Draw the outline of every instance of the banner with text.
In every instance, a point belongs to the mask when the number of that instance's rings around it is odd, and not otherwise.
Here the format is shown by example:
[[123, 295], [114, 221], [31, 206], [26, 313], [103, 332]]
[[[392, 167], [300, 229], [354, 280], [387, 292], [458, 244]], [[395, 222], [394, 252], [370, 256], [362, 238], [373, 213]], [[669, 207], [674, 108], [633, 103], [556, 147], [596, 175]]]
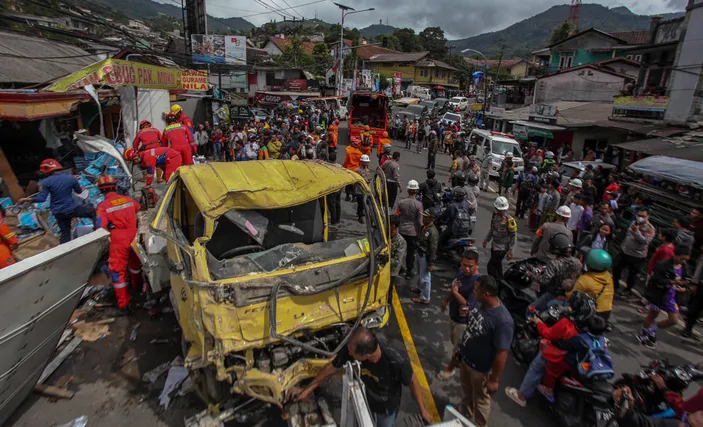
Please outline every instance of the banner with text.
[[246, 65], [246, 37], [230, 35], [214, 35], [192, 34], [191, 39], [193, 63], [200, 64], [221, 64]]
[[[164, 89], [207, 91], [207, 71], [181, 70], [122, 60], [107, 59], [84, 68], [57, 81], [44, 90], [55, 92], [65, 92], [91, 85], [126, 86], [134, 86], [147, 89]], [[183, 73], [187, 73], [184, 88]], [[204, 78], [205, 86], [200, 82]]]

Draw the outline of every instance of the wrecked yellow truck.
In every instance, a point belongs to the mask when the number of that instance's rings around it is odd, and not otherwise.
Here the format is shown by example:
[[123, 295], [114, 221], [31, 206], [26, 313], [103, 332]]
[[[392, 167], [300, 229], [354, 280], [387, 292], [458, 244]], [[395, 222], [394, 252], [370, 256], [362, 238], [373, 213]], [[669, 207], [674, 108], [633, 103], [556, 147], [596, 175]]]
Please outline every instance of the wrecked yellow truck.
[[[199, 395], [209, 403], [223, 402], [231, 393], [243, 394], [280, 406], [284, 403], [286, 390], [311, 377], [344, 345], [352, 328], [359, 324], [369, 327], [383, 327], [389, 319], [390, 254], [385, 179], [378, 169], [370, 188], [360, 175], [332, 164], [318, 162], [269, 160], [196, 165], [179, 168], [170, 181], [151, 225], [152, 232], [166, 239], [171, 280], [171, 299], [182, 331], [186, 366], [190, 369]], [[355, 234], [346, 228], [330, 229], [330, 197], [352, 185], [363, 197], [365, 211], [364, 232]]]

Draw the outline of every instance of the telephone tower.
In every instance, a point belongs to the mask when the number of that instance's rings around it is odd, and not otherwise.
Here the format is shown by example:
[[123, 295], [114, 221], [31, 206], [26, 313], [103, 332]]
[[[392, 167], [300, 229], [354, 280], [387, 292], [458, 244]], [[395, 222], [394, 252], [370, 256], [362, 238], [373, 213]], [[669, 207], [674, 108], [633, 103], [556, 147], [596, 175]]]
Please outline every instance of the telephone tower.
[[569, 12], [569, 16], [568, 20], [572, 22], [575, 26], [577, 32], [578, 30], [580, 17], [581, 5], [581, 0], [572, 0]]

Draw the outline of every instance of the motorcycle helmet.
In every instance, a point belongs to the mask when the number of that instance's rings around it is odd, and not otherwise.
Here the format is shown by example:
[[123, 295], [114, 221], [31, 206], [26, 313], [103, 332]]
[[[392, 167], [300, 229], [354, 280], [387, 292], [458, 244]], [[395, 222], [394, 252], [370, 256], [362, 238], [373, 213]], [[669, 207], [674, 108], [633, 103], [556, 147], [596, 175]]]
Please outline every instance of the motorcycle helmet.
[[474, 173], [470, 173], [467, 178], [467, 182], [470, 186], [474, 186], [478, 185], [479, 181], [479, 177]]
[[547, 151], [545, 154], [545, 159], [553, 159], [554, 157], [554, 153], [550, 151]]
[[574, 245], [571, 237], [564, 233], [557, 233], [550, 238], [549, 243], [550, 252], [562, 256], [569, 256], [574, 248]]
[[570, 310], [568, 316], [576, 325], [582, 324], [596, 314], [596, 305], [594, 299], [587, 294], [577, 290], [572, 292], [569, 302]]
[[408, 183], [407, 188], [408, 190], [412, 190], [416, 191], [419, 190], [419, 183], [415, 180], [410, 180]]
[[609, 270], [612, 266], [612, 258], [610, 254], [606, 251], [602, 249], [593, 249], [588, 252], [586, 259], [586, 264], [588, 271], [599, 272]]
[[464, 200], [466, 196], [466, 192], [462, 187], [458, 186], [457, 186], [452, 189], [452, 196], [453, 200], [458, 201], [460, 201], [459, 202]]
[[383, 147], [383, 153], [386, 154], [390, 154], [392, 150], [392, 145], [390, 144], [384, 144]]
[[501, 211], [507, 211], [509, 207], [509, 203], [506, 197], [500, 196], [495, 199], [494, 204], [495, 209]]
[[453, 187], [462, 187], [465, 185], [466, 181], [466, 176], [467, 175], [462, 172], [457, 172], [452, 178], [452, 183]]
[[369, 163], [370, 161], [370, 160], [369, 156], [364, 154], [364, 155], [361, 156], [360, 161], [360, 162]]
[[56, 160], [51, 158], [49, 158], [42, 161], [39, 169], [42, 173], [47, 174], [59, 170], [63, 169], [62, 168], [61, 164]]

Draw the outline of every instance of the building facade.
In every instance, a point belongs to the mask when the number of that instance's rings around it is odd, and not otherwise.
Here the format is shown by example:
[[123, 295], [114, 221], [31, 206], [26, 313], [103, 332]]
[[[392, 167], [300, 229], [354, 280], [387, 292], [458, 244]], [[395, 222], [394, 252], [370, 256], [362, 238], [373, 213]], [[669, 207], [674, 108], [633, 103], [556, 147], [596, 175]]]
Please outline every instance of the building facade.
[[386, 77], [391, 77], [396, 73], [400, 73], [403, 85], [413, 84], [433, 88], [446, 87], [455, 88], [459, 88], [459, 83], [454, 74], [457, 69], [441, 61], [435, 60], [429, 58], [429, 52], [413, 52], [409, 53], [385, 54], [379, 54], [370, 58], [366, 63], [373, 73], [376, 73]]

